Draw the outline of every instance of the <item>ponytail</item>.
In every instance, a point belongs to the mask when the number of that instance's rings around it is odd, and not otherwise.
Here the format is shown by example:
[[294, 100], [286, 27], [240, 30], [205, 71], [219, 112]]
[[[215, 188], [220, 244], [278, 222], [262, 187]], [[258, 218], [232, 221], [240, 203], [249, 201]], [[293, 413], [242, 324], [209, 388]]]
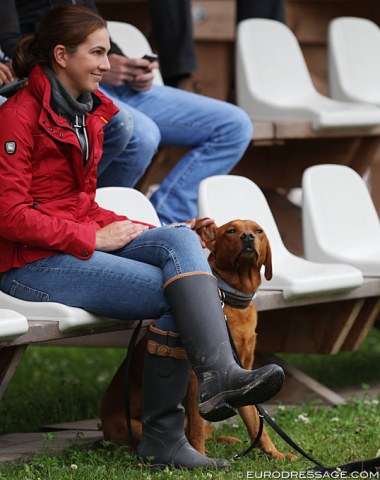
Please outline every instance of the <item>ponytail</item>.
[[46, 64], [46, 63], [41, 56], [38, 49], [35, 37], [32, 33], [31, 35], [24, 36], [18, 43], [14, 51], [12, 62], [12, 67], [17, 77], [22, 78], [27, 77], [32, 69], [36, 64]]

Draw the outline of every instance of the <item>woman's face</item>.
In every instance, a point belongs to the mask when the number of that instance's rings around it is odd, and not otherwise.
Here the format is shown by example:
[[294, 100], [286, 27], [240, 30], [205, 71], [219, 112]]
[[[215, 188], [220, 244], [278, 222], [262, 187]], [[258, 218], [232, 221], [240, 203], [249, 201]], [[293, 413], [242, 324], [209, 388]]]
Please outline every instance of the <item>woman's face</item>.
[[107, 54], [110, 48], [109, 34], [107, 28], [102, 28], [88, 35], [85, 41], [79, 45], [74, 53], [69, 52], [65, 47], [56, 46], [56, 59], [53, 68], [57, 76], [69, 92], [76, 98], [83, 92], [92, 92], [98, 89], [103, 73], [109, 70], [110, 66]]

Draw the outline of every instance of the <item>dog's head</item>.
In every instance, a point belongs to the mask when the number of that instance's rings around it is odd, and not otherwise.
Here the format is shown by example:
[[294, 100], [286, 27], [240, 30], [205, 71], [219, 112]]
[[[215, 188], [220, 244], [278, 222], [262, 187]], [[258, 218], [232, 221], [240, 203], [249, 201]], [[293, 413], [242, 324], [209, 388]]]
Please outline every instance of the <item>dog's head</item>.
[[[208, 260], [211, 266], [226, 282], [242, 291], [251, 292], [255, 292], [261, 282], [260, 271], [263, 265], [265, 270], [264, 275], [267, 280], [272, 279], [272, 259], [269, 241], [261, 226], [251, 220], [233, 220], [219, 227], [214, 224], [209, 225], [205, 227], [196, 228], [197, 232], [201, 237], [210, 251]], [[204, 219], [199, 219], [200, 226]]]

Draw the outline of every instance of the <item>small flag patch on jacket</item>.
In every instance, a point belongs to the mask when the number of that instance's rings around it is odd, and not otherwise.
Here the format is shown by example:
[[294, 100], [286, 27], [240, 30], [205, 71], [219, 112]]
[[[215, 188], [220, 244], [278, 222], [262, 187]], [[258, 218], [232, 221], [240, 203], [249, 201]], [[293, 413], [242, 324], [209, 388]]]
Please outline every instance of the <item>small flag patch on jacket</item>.
[[15, 154], [16, 150], [17, 150], [17, 146], [15, 141], [7, 141], [6, 143], [5, 141], [4, 147], [7, 154], [11, 155]]

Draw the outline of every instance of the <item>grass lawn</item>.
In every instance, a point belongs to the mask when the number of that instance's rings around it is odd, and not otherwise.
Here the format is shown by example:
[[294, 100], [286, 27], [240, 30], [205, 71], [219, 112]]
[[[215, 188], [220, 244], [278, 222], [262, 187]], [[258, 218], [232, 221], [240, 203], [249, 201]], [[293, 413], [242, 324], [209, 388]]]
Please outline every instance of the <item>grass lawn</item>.
[[[121, 350], [47, 347], [29, 347], [0, 405], [0, 433], [36, 431], [44, 424], [98, 417], [100, 400], [109, 381], [125, 353]], [[167, 471], [153, 474], [131, 454], [122, 449], [113, 449], [108, 444], [97, 449], [73, 447], [60, 457], [51, 457], [47, 455], [36, 455], [30, 463], [21, 465], [9, 464], [0, 465], [0, 479], [48, 480], [76, 479], [107, 480], [163, 478], [182, 479], [228, 479], [253, 478], [275, 472], [299, 472], [311, 467], [310, 462], [301, 459], [296, 462], [272, 462], [256, 450], [238, 462], [234, 462], [228, 471], [191, 472]], [[308, 453], [326, 464], [333, 465], [380, 455], [380, 410], [379, 399], [365, 398], [359, 401], [353, 401], [343, 406], [327, 408], [311, 404], [300, 404], [296, 406], [278, 405], [274, 414], [277, 421]], [[285, 355], [286, 359], [331, 388], [356, 384], [363, 385], [364, 396], [368, 384], [380, 381], [380, 330], [373, 330], [359, 351], [354, 353], [341, 353], [335, 356], [299, 355]], [[225, 422], [218, 430], [218, 435], [232, 435], [241, 439], [242, 444], [237, 446], [218, 443], [212, 440], [208, 442], [209, 455], [230, 458], [248, 445], [245, 428], [236, 416], [232, 423]], [[271, 436], [282, 452], [289, 450], [272, 431]], [[54, 440], [54, 434], [47, 434], [47, 443]]]

